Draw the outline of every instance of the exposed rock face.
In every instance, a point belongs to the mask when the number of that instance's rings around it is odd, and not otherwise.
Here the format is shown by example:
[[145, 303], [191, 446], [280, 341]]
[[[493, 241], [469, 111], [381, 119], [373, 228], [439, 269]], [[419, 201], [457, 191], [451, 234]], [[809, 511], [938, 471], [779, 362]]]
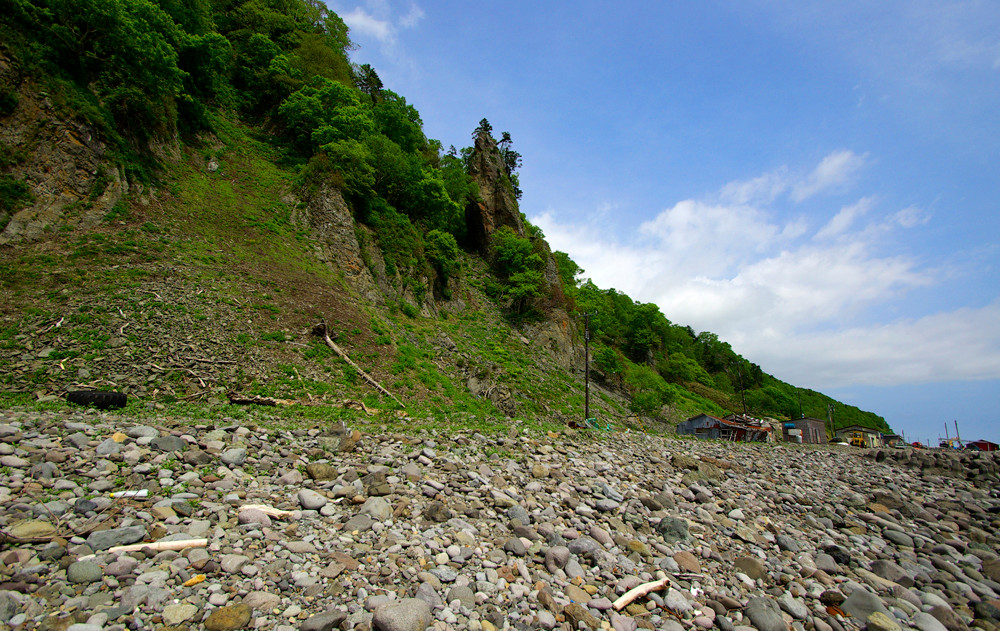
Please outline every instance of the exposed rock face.
[[531, 341], [534, 346], [547, 352], [552, 360], [564, 368], [578, 367], [582, 369], [584, 359], [582, 341], [574, 339], [574, 324], [564, 309], [554, 309], [546, 320], [526, 326], [524, 331], [525, 337]]
[[12, 217], [0, 216], [0, 225], [9, 220], [0, 234], [0, 244], [38, 239], [46, 228], [60, 220], [73, 227], [91, 227], [99, 223], [129, 189], [118, 167], [106, 158], [107, 147], [94, 128], [80, 120], [70, 120], [33, 84], [22, 77], [17, 62], [0, 53], [0, 84], [12, 89], [18, 97], [18, 104], [10, 114], [0, 119], [0, 143], [15, 153], [14, 162], [6, 172], [14, 178], [25, 179], [34, 198], [33, 202], [14, 213]]
[[525, 230], [516, 198], [506, 174], [500, 152], [494, 139], [484, 131], [476, 137], [473, 151], [469, 163], [470, 175], [479, 187], [482, 202], [472, 202], [466, 209], [466, 218], [469, 237], [479, 250], [485, 252], [488, 246], [490, 235], [502, 226], [509, 226], [520, 236], [525, 236]]
[[[387, 271], [385, 261], [370, 229], [363, 225], [357, 224], [340, 190], [327, 184], [310, 196], [304, 207], [296, 211], [295, 221], [310, 228], [316, 241], [315, 254], [318, 260], [331, 268], [342, 272], [345, 279], [361, 298], [371, 303], [380, 304], [402, 300], [416, 306], [423, 317], [437, 317], [439, 307], [430, 291], [426, 292], [422, 300], [418, 299], [411, 285], [401, 284], [399, 277], [391, 278]], [[433, 278], [421, 277], [419, 281], [426, 287], [433, 287]]]
[[[382, 303], [390, 289], [387, 285], [381, 286], [365, 262], [365, 257], [373, 255], [370, 250], [363, 253], [359, 244], [354, 219], [339, 189], [331, 186], [324, 186], [312, 196], [295, 218], [298, 222], [310, 227], [318, 243], [315, 254], [319, 261], [343, 272], [345, 278], [360, 295], [371, 302]], [[379, 261], [373, 261], [373, 266], [381, 265], [384, 279], [384, 264], [379, 256]]]

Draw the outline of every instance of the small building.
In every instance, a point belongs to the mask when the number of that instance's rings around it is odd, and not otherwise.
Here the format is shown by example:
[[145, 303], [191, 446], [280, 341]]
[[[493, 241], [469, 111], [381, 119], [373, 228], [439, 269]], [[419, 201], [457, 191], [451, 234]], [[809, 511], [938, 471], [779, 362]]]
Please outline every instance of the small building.
[[698, 438], [707, 439], [717, 439], [738, 442], [765, 442], [769, 440], [771, 428], [765, 425], [751, 425], [733, 420], [729, 416], [725, 419], [706, 414], [699, 414], [677, 425], [677, 434], [682, 435], [693, 435]]
[[999, 444], [986, 440], [969, 441], [966, 446], [967, 449], [976, 449], [980, 451], [998, 451], [1000, 448]]
[[905, 442], [903, 438], [899, 435], [894, 433], [882, 433], [882, 439], [883, 443], [886, 447], [890, 447], [905, 446]]
[[787, 442], [810, 444], [827, 444], [826, 424], [824, 420], [810, 417], [804, 417], [784, 422], [782, 425], [782, 437]]
[[843, 442], [855, 446], [867, 448], [876, 448], [883, 447], [882, 434], [877, 430], [870, 428], [857, 425], [850, 425], [836, 430], [834, 440], [838, 442]]

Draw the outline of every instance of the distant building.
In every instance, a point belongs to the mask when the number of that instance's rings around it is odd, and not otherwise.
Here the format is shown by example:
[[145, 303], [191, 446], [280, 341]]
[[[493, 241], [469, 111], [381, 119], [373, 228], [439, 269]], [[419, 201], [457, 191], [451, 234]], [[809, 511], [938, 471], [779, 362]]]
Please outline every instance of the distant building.
[[699, 414], [677, 425], [677, 434], [682, 435], [693, 435], [698, 438], [707, 439], [717, 439], [736, 442], [767, 442], [770, 438], [771, 428], [759, 420], [755, 423], [748, 417], [737, 417], [731, 416], [724, 419], [706, 414]]
[[804, 417], [784, 422], [782, 425], [782, 431], [783, 439], [787, 442], [810, 444], [827, 444], [826, 424], [824, 420], [810, 417]]
[[999, 444], [986, 440], [979, 440], [975, 441], [970, 441], [966, 446], [967, 448], [976, 449], [983, 451], [998, 451], [1000, 448]]
[[876, 448], [884, 446], [881, 432], [874, 429], [857, 425], [852, 425], [835, 430], [835, 441], [842, 442], [855, 446], [869, 448]]
[[893, 433], [882, 433], [882, 440], [883, 444], [887, 447], [892, 447], [901, 446], [905, 445], [904, 439], [900, 435]]

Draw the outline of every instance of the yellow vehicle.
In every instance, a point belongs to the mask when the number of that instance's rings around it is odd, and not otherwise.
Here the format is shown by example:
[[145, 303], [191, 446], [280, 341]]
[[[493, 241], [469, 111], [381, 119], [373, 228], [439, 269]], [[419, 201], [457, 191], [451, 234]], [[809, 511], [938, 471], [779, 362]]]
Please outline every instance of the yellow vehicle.
[[848, 441], [850, 445], [858, 447], [866, 448], [868, 445], [863, 433], [861, 432], [852, 432], [848, 434]]

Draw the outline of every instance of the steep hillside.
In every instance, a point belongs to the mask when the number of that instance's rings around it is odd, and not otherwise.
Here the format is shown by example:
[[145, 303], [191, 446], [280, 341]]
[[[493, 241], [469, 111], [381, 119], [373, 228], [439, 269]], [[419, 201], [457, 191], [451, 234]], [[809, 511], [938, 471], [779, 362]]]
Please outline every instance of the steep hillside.
[[[168, 166], [158, 190], [128, 199], [124, 210], [107, 216], [87, 230], [54, 226], [45, 238], [0, 248], [0, 380], [4, 390], [42, 395], [80, 387], [113, 387], [153, 402], [197, 401], [227, 406], [226, 392], [335, 404], [359, 400], [376, 409], [396, 406], [378, 395], [312, 331], [324, 320], [353, 360], [406, 403], [409, 415], [455, 414], [497, 419], [509, 416], [578, 417], [584, 401], [579, 372], [570, 369], [583, 349], [575, 349], [568, 324], [543, 322], [516, 332], [479, 288], [491, 278], [481, 258], [464, 254], [460, 279], [454, 279], [451, 300], [413, 304], [411, 292], [393, 288], [377, 248], [362, 254], [357, 236], [367, 228], [355, 225], [335, 190], [305, 203], [292, 194], [293, 173], [275, 165], [272, 146], [254, 138], [251, 130], [219, 120], [218, 127], [227, 131], [201, 148], [186, 147], [181, 160]], [[595, 389], [594, 408], [619, 419], [626, 412], [619, 398]], [[374, 256], [373, 273], [363, 261]]]
[[[348, 64], [349, 35], [341, 19], [322, 5], [302, 0], [165, 3], [131, 0], [116, 3], [16, 0], [0, 21], [0, 262], [0, 387], [43, 400], [74, 388], [115, 388], [137, 396], [139, 404], [228, 406], [228, 396], [264, 396], [309, 404], [309, 415], [355, 407], [384, 410], [392, 418], [444, 417], [497, 424], [510, 417], [564, 422], [580, 418], [584, 404], [583, 313], [592, 313], [592, 413], [622, 424], [665, 427], [693, 413], [743, 411], [765, 416], [824, 416], [831, 399], [775, 380], [712, 334], [670, 322], [657, 307], [578, 280], [581, 271], [566, 254], [551, 251], [542, 233], [525, 219], [518, 208], [520, 155], [507, 131], [497, 139], [486, 118], [472, 134], [473, 146], [447, 150], [424, 134], [419, 114], [403, 97], [385, 89], [373, 68]], [[888, 429], [881, 417], [837, 403], [838, 426], [855, 423]], [[318, 332], [329, 331], [349, 357], [340, 357]], [[393, 395], [381, 396], [365, 378], [367, 374]]]

